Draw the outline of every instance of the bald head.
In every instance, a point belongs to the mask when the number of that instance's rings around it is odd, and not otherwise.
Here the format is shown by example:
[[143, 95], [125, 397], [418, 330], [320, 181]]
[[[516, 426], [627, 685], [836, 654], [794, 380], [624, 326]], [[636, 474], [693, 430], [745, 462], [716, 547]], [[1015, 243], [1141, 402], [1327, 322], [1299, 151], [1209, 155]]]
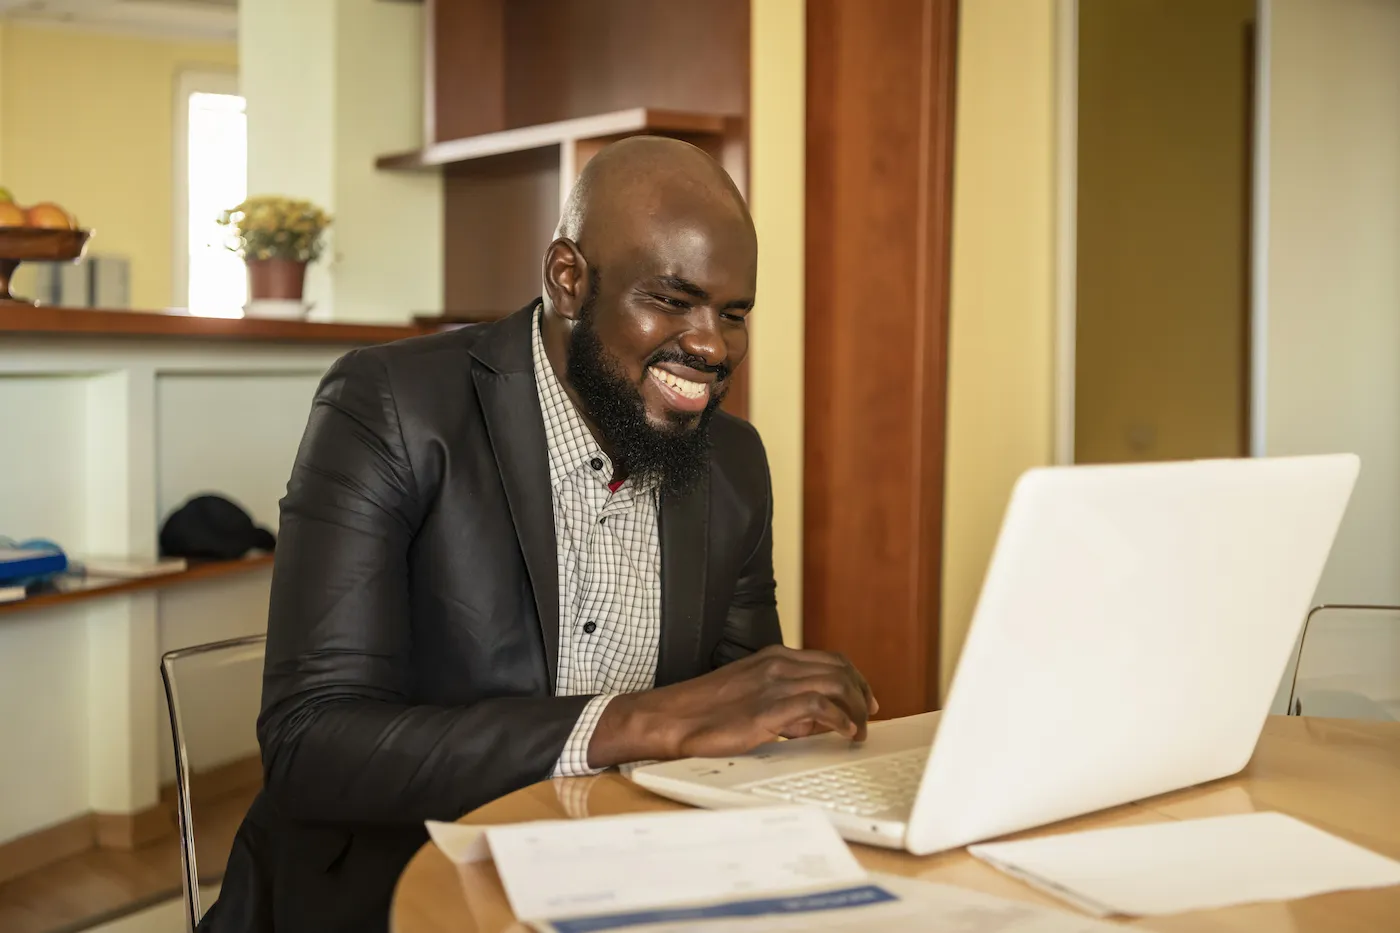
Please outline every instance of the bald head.
[[753, 237], [752, 221], [745, 201], [727, 172], [703, 150], [679, 140], [652, 136], [634, 136], [609, 145], [587, 163], [573, 187], [562, 212], [556, 234], [582, 244], [600, 231], [637, 226], [629, 221], [665, 214], [664, 220], [696, 215], [746, 228], [749, 237]]

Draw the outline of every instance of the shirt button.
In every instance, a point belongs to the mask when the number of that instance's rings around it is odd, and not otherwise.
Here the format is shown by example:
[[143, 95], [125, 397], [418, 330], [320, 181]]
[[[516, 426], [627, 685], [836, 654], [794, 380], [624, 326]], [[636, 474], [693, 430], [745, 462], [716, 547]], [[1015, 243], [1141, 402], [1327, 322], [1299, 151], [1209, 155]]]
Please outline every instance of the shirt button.
[[597, 471], [601, 470], [604, 465], [602, 458], [593, 457], [589, 462], [591, 468]]
[[583, 629], [586, 634], [591, 634], [595, 632], [597, 627], [595, 622], [590, 621], [584, 624]]

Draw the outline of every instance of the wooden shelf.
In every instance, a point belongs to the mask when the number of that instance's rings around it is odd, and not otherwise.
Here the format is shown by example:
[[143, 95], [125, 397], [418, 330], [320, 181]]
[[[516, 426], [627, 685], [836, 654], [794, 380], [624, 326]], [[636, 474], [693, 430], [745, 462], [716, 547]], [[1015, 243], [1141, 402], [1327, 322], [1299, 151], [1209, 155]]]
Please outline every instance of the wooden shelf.
[[387, 342], [423, 333], [418, 327], [397, 325], [350, 324], [257, 318], [217, 318], [193, 316], [183, 313], [0, 305], [0, 333], [76, 337], [84, 336], [207, 339], [238, 341], [335, 344], [367, 344]]
[[730, 119], [722, 115], [644, 108], [634, 108], [604, 114], [507, 130], [435, 143], [416, 151], [379, 157], [376, 162], [377, 168], [392, 170], [422, 170], [499, 155], [564, 145], [583, 140], [606, 139], [647, 132], [671, 135], [722, 136], [725, 132]]
[[12, 602], [0, 603], [0, 616], [42, 608], [79, 602], [122, 593], [170, 587], [184, 583], [245, 574], [272, 566], [274, 558], [272, 554], [262, 554], [239, 560], [193, 563], [184, 571], [134, 579], [69, 577], [60, 591], [43, 593]]
[[415, 326], [426, 332], [433, 332], [458, 328], [463, 326], [496, 322], [508, 316], [514, 311], [483, 311], [475, 313], [448, 313], [436, 315], [415, 315], [412, 319]]

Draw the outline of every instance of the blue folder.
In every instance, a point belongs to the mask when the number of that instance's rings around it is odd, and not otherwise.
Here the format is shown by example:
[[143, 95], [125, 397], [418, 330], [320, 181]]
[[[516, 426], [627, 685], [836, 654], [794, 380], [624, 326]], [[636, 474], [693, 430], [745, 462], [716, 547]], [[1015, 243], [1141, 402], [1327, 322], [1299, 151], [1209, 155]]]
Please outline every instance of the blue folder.
[[0, 583], [45, 577], [66, 571], [68, 563], [67, 558], [63, 551], [49, 548], [18, 548], [0, 547]]

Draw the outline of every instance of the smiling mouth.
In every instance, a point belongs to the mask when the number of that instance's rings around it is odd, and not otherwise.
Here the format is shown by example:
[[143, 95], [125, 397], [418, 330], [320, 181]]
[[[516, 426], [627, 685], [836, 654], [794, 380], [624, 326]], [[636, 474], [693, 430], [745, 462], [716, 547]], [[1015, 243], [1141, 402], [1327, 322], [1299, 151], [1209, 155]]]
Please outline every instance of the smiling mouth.
[[699, 398], [707, 396], [709, 392], [709, 387], [707, 383], [688, 380], [654, 366], [647, 369], [651, 375], [680, 394], [688, 398]]
[[711, 384], [689, 380], [651, 365], [647, 370], [649, 377], [655, 381], [661, 389], [663, 394], [674, 408], [687, 411], [698, 411], [704, 409], [709, 402], [711, 391]]

